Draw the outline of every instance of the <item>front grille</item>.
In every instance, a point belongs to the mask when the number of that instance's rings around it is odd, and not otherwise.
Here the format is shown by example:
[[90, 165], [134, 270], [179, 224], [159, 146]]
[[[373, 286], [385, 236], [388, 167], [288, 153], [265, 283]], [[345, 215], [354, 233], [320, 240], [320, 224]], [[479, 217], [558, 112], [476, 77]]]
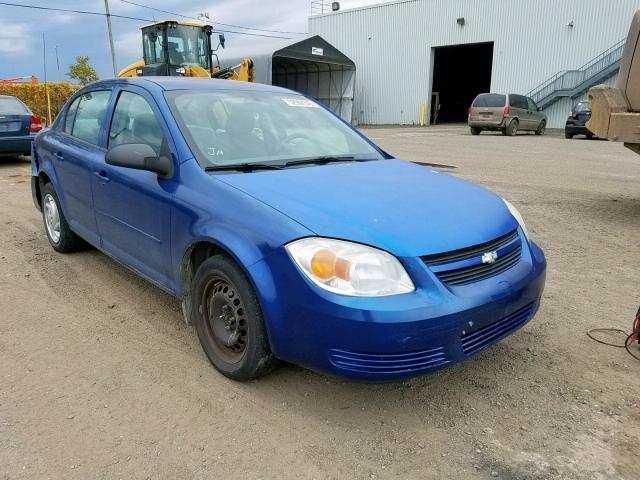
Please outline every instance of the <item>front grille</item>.
[[474, 331], [465, 333], [461, 335], [461, 340], [463, 351], [466, 355], [470, 355], [480, 350], [486, 346], [497, 341], [523, 325], [529, 320], [534, 309], [535, 301], [506, 316], [502, 319]]
[[359, 353], [336, 349], [332, 349], [329, 353], [332, 364], [341, 369], [360, 373], [381, 374], [394, 374], [414, 372], [419, 372], [445, 365], [450, 363], [442, 347], [438, 347], [425, 350], [406, 353], [386, 354]]
[[[522, 250], [522, 245], [517, 230], [515, 230], [493, 241], [467, 248], [421, 258], [440, 280], [450, 285], [457, 286], [466, 285], [492, 277], [509, 269], [520, 261]], [[482, 263], [482, 255], [490, 252], [498, 252], [498, 256], [494, 263]]]

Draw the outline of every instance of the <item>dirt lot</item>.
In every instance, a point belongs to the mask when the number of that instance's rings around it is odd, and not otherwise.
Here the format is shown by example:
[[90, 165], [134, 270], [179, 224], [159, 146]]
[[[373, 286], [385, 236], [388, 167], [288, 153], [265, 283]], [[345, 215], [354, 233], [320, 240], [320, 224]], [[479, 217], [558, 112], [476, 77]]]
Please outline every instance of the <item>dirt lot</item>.
[[637, 453], [640, 440], [640, 365], [622, 350], [595, 344], [584, 335], [588, 327], [605, 325], [628, 329], [640, 299], [640, 158], [620, 146], [603, 142], [524, 135], [512, 138], [486, 134], [474, 138], [459, 126], [429, 129], [372, 129], [365, 131], [384, 148], [404, 159], [457, 165], [445, 171], [498, 191], [521, 209], [533, 238], [544, 248], [548, 261], [547, 287], [540, 312], [529, 325], [496, 346], [460, 365], [406, 382], [382, 385], [352, 384], [286, 365], [264, 379], [244, 384], [233, 383], [216, 373], [203, 355], [193, 329], [184, 325], [178, 302], [93, 249], [64, 257], [49, 247], [29, 190], [29, 164], [23, 160], [0, 159], [0, 479], [234, 478], [375, 478], [638, 479]]

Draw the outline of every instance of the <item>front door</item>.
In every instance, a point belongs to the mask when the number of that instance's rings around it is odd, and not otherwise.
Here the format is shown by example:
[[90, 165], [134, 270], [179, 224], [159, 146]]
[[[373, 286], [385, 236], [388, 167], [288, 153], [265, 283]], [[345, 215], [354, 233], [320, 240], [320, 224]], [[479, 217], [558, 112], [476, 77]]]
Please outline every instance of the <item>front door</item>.
[[[93, 196], [96, 219], [103, 249], [129, 266], [161, 286], [171, 289], [171, 254], [170, 247], [171, 205], [173, 180], [163, 180], [152, 172], [109, 165], [104, 162], [93, 171]], [[123, 144], [149, 144], [157, 154], [168, 137], [166, 127], [154, 101], [143, 89], [129, 87], [119, 91], [109, 128], [107, 148]]]

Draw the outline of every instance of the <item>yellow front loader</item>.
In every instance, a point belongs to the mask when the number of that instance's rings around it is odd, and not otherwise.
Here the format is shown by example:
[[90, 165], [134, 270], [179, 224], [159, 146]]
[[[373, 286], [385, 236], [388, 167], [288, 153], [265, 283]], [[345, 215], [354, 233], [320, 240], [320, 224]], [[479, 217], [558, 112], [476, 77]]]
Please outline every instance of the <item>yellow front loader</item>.
[[[178, 76], [212, 78], [218, 78], [250, 82], [254, 82], [254, 70], [253, 61], [244, 58], [240, 64], [227, 68], [221, 68], [218, 63], [213, 64], [213, 58], [217, 56], [211, 46], [212, 25], [187, 22], [164, 21], [142, 27], [143, 59], [128, 66], [119, 72], [118, 77], [155, 76]], [[219, 46], [224, 47], [224, 35], [219, 35]]]

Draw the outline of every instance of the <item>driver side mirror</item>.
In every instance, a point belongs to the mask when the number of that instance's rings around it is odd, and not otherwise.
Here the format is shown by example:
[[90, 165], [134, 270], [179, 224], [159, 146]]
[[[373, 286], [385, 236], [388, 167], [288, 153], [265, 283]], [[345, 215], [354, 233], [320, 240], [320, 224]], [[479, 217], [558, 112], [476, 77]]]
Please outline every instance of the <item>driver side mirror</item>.
[[161, 178], [169, 178], [173, 173], [173, 164], [170, 153], [166, 151], [166, 142], [163, 142], [163, 147], [160, 155], [156, 154], [152, 147], [146, 144], [124, 144], [113, 147], [107, 151], [105, 158], [106, 163], [110, 165], [154, 172]]
[[540, 112], [544, 110], [543, 109], [542, 107], [538, 107], [537, 110], [538, 111]]

